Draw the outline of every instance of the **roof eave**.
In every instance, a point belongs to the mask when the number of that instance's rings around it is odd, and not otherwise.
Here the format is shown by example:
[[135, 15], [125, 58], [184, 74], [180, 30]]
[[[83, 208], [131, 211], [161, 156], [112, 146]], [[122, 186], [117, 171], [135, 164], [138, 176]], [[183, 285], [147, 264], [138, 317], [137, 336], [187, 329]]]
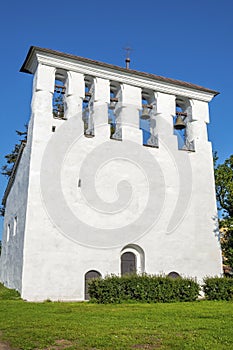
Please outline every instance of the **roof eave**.
[[128, 73], [143, 77], [152, 79], [152, 80], [180, 86], [191, 89], [208, 93], [213, 95], [213, 97], [218, 95], [220, 92], [210, 89], [194, 84], [182, 81], [164, 77], [155, 75], [153, 74], [125, 68], [102, 62], [93, 60], [91, 59], [73, 55], [53, 50], [34, 46], [31, 46], [29, 50], [25, 60], [20, 70], [20, 72], [28, 73], [33, 75], [32, 64], [33, 57], [37, 52], [40, 53], [50, 54], [62, 57], [76, 61], [82, 62], [106, 68], [125, 73]]

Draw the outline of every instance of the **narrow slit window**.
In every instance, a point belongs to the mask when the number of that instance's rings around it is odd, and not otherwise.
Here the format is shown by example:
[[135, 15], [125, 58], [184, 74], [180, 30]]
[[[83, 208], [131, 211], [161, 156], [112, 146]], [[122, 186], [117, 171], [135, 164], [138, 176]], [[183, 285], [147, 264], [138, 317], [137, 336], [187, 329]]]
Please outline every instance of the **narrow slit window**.
[[8, 224], [7, 227], [7, 242], [9, 242], [10, 234], [10, 224]]
[[13, 234], [13, 236], [16, 236], [17, 232], [17, 219], [18, 221], [17, 216], [15, 216], [14, 219]]

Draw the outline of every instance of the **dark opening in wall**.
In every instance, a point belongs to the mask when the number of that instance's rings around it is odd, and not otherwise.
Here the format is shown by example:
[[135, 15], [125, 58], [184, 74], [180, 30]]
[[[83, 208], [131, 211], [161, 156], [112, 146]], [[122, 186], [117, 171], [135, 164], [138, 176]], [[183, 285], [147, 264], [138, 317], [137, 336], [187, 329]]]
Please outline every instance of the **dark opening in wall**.
[[116, 140], [122, 140], [121, 125], [118, 118], [119, 114], [119, 103], [118, 105], [119, 100], [120, 88], [120, 84], [113, 81], [110, 85], [110, 102], [108, 108], [108, 122], [110, 125], [110, 138]]
[[156, 118], [157, 106], [154, 92], [150, 90], [144, 89], [142, 91], [142, 109], [140, 113], [140, 128], [142, 131], [143, 141], [143, 145], [146, 146], [154, 147], [158, 147], [158, 140], [157, 136], [155, 132], [156, 128]]
[[195, 147], [193, 138], [191, 130], [192, 130], [192, 124], [193, 120], [192, 111], [192, 107], [191, 103], [189, 99], [184, 97], [177, 97], [176, 100], [176, 114], [174, 117], [174, 133], [177, 137], [178, 141], [178, 149], [181, 150], [195, 151]]
[[85, 80], [85, 96], [83, 100], [83, 104], [82, 108], [83, 112], [82, 117], [84, 125], [84, 135], [87, 137], [94, 137], [94, 131], [93, 112], [93, 101], [94, 97], [93, 78], [91, 77], [87, 77], [86, 75]]
[[185, 120], [186, 114], [178, 102], [176, 102], [176, 115], [174, 119], [174, 133], [177, 137], [178, 141], [178, 149], [183, 149], [184, 145], [185, 147], [186, 131], [186, 124], [184, 120]]
[[136, 273], [136, 257], [134, 253], [130, 252], [126, 252], [122, 254], [121, 259], [121, 275], [130, 274]]
[[97, 278], [101, 278], [101, 274], [97, 271], [95, 270], [92, 270], [88, 271], [85, 275], [85, 300], [89, 300], [90, 298], [88, 291], [88, 282], [92, 279]]
[[66, 119], [65, 114], [66, 110], [65, 101], [66, 88], [65, 84], [67, 79], [67, 73], [63, 71], [57, 70], [56, 74], [55, 75], [55, 81], [53, 97], [53, 117], [57, 119], [61, 119], [65, 120]]

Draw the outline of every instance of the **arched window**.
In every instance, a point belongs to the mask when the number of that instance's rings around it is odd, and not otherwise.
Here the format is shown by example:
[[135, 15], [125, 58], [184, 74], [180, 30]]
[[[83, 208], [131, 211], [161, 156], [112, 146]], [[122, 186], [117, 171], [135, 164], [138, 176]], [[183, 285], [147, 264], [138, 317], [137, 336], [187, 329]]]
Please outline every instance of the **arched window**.
[[142, 248], [135, 244], [129, 244], [122, 249], [121, 254], [121, 275], [133, 273], [137, 273], [139, 274], [144, 272], [145, 270], [145, 256], [144, 252]]
[[101, 275], [98, 271], [94, 270], [92, 270], [88, 271], [85, 275], [85, 300], [89, 300], [88, 287], [88, 282], [92, 279], [96, 278], [100, 278], [101, 276]]
[[171, 278], [181, 278], [181, 276], [179, 275], [180, 274], [174, 271], [173, 271], [171, 272], [167, 275], [167, 276]]
[[122, 254], [121, 259], [121, 275], [136, 273], [136, 257], [134, 253], [130, 252], [125, 252], [127, 253]]
[[57, 119], [63, 119], [63, 120], [67, 119], [65, 116], [66, 108], [65, 104], [65, 100], [66, 86], [65, 86], [67, 78], [67, 72], [61, 70], [57, 70], [55, 76], [55, 81], [53, 99], [53, 117]]

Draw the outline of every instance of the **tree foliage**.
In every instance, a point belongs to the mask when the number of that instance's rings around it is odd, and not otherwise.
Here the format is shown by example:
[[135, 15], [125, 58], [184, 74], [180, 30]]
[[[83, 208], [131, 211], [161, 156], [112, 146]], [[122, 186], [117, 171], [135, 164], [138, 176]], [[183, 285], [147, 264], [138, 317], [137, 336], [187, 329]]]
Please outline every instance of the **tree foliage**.
[[20, 131], [16, 130], [17, 135], [20, 136], [20, 139], [17, 144], [16, 143], [13, 149], [10, 154], [5, 155], [6, 163], [6, 164], [2, 166], [1, 170], [1, 174], [7, 177], [8, 178], [11, 176], [12, 170], [17, 158], [21, 144], [21, 142], [26, 140], [27, 136], [27, 124], [25, 124], [25, 131]]
[[[22, 131], [16, 130], [17, 135], [20, 137], [19, 141], [16, 143], [13, 149], [10, 154], [5, 155], [6, 163], [1, 168], [1, 174], [5, 176], [9, 179], [12, 173], [13, 168], [18, 156], [20, 148], [22, 141], [26, 141], [27, 137], [28, 125], [26, 124], [24, 125], [25, 129], [26, 130]], [[0, 208], [0, 216], [4, 216], [5, 212], [5, 207], [3, 204]]]
[[215, 169], [216, 197], [218, 204], [218, 209], [222, 212], [222, 217], [220, 221], [220, 227], [223, 232], [223, 237], [221, 242], [223, 254], [227, 264], [233, 268], [233, 155], [226, 159], [223, 164], [217, 164], [218, 157], [215, 153], [214, 157]]
[[233, 279], [231, 279], [224, 277], [205, 277], [204, 280], [203, 290], [205, 294], [205, 298], [209, 300], [233, 300]]
[[224, 233], [221, 244], [223, 253], [227, 264], [228, 265], [233, 269], [233, 218], [228, 218], [230, 219], [224, 220], [224, 228], [223, 226]]

